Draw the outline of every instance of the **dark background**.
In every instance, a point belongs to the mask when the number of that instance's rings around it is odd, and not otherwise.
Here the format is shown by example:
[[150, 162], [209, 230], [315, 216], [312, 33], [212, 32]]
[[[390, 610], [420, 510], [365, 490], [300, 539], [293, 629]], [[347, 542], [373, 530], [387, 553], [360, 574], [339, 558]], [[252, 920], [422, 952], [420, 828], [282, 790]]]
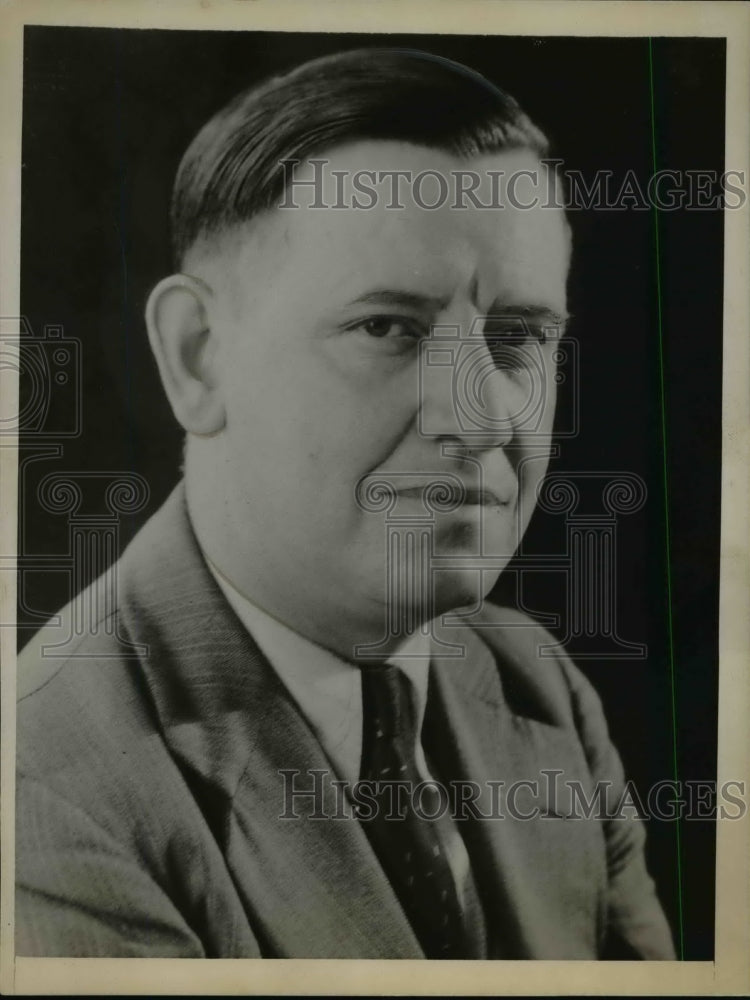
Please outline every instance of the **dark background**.
[[[31, 27], [25, 37], [22, 202], [22, 310], [37, 340], [50, 323], [81, 342], [81, 370], [75, 381], [83, 403], [81, 434], [64, 439], [22, 433], [20, 645], [45, 617], [70, 599], [71, 577], [62, 567], [68, 544], [68, 518], [43, 511], [35, 487], [48, 472], [138, 471], [149, 483], [150, 497], [145, 509], [120, 521], [123, 544], [163, 500], [179, 477], [181, 434], [164, 399], [141, 317], [149, 288], [170, 269], [166, 212], [174, 173], [184, 149], [203, 122], [243, 86], [309, 58], [366, 44], [419, 48], [466, 63], [512, 93], [552, 140], [567, 166], [590, 178], [595, 170], [636, 171], [645, 188], [655, 153], [657, 168], [723, 170], [725, 49], [721, 39], [653, 39], [653, 119], [648, 39], [310, 35], [291, 33], [187, 32]], [[649, 498], [641, 511], [621, 518], [618, 525], [617, 630], [622, 639], [648, 644], [646, 660], [581, 659], [579, 663], [602, 696], [614, 740], [641, 794], [660, 779], [713, 780], [716, 775], [718, 569], [719, 561], [723, 228], [721, 211], [658, 213], [666, 436], [662, 431], [655, 213], [646, 210], [572, 212], [576, 251], [570, 286], [571, 336], [580, 342], [581, 433], [562, 442], [551, 471], [630, 471], [645, 479]], [[685, 959], [713, 959], [714, 831], [711, 821], [671, 822], [649, 820], [649, 864]], [[559, 573], [525, 574], [522, 601], [539, 615], [563, 613], [566, 602]], [[565, 518], [537, 512], [523, 544], [527, 553], [563, 553]], [[63, 426], [71, 403], [71, 382], [53, 392], [47, 427]], [[514, 601], [517, 577], [509, 572], [498, 586], [497, 599]], [[672, 664], [670, 669], [667, 554], [671, 572]], [[571, 385], [563, 386], [562, 413], [571, 408]]]

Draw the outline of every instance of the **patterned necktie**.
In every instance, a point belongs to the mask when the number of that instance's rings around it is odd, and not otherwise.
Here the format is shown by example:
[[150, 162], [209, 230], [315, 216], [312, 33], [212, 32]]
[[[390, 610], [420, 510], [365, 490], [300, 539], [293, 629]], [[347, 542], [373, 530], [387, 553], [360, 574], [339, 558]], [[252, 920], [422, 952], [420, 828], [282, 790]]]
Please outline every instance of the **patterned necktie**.
[[[362, 666], [363, 738], [361, 781], [370, 783], [377, 806], [370, 818], [362, 817], [362, 825], [416, 935], [428, 959], [456, 959], [469, 957], [465, 931], [453, 876], [436, 829], [437, 820], [428, 818], [440, 813], [440, 793], [431, 785], [425, 785], [417, 769], [415, 754], [417, 740], [416, 721], [409, 680], [397, 666], [386, 665]], [[397, 783], [403, 783], [400, 795]]]

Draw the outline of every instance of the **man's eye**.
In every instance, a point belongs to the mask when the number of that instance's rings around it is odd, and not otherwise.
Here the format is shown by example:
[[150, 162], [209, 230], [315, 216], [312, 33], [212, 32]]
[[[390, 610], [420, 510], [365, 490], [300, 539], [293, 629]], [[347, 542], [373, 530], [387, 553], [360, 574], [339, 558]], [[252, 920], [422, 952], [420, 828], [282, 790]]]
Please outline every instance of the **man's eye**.
[[393, 316], [378, 316], [363, 320], [350, 328], [354, 330], [361, 330], [370, 336], [377, 339], [405, 337], [418, 338], [421, 334], [418, 323], [414, 320]]
[[525, 320], [502, 319], [498, 320], [489, 318], [485, 322], [483, 329], [487, 341], [502, 342], [512, 345], [523, 343], [532, 343], [545, 344], [548, 338], [546, 326], [536, 323], [530, 323]]
[[545, 342], [544, 338], [526, 334], [500, 335], [493, 333], [485, 333], [485, 340], [496, 367], [500, 371], [518, 372], [539, 366], [539, 345]]
[[519, 372], [538, 367], [540, 358], [538, 353], [540, 346], [547, 343], [547, 331], [542, 325], [529, 323], [525, 320], [503, 318], [492, 319], [484, 324], [484, 334], [486, 343], [498, 371]]

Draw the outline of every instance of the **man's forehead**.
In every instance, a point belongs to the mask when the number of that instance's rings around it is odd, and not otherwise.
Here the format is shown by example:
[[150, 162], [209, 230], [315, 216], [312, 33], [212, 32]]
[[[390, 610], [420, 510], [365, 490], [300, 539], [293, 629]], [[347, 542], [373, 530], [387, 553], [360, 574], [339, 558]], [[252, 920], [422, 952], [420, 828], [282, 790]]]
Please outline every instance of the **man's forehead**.
[[531, 202], [554, 205], [554, 175], [533, 150], [521, 148], [470, 156], [460, 156], [445, 150], [402, 142], [366, 140], [336, 147], [295, 164], [285, 161], [284, 174], [287, 184], [280, 202], [287, 211], [299, 208], [318, 212], [327, 208], [340, 212], [349, 209], [366, 213], [388, 212], [425, 213], [439, 217], [455, 212], [470, 215], [477, 212], [528, 211]]
[[[569, 247], [563, 210], [542, 205], [549, 195], [546, 169], [530, 150], [512, 150], [465, 159], [441, 151], [392, 142], [362, 142], [320, 153], [324, 165], [301, 164], [287, 207], [274, 209], [244, 227], [244, 238], [235, 244], [233, 255], [242, 272], [264, 270], [303, 284], [327, 280], [339, 285], [379, 284], [384, 286], [417, 285], [424, 294], [437, 296], [479, 274], [484, 284], [531, 282], [529, 293], [542, 293], [549, 275], [567, 271]], [[415, 191], [415, 177], [432, 170], [451, 183], [467, 183], [453, 177], [462, 170], [480, 178], [477, 196], [486, 207], [477, 207], [468, 198], [464, 207], [455, 207], [454, 192], [437, 208], [425, 207], [441, 192], [438, 180], [426, 176], [420, 192]], [[491, 204], [489, 184], [496, 184], [495, 198], [500, 197], [499, 181], [492, 181], [492, 171], [507, 177], [518, 176], [516, 204]], [[535, 184], [540, 205], [522, 208]], [[372, 195], [363, 194], [361, 171], [367, 171]], [[396, 191], [392, 175], [396, 170], [404, 173]], [[353, 205], [351, 198], [358, 191], [359, 202]]]
[[512, 148], [468, 156], [459, 155], [449, 150], [397, 140], [362, 139], [328, 148], [300, 162], [295, 169], [295, 177], [308, 181], [319, 175], [320, 168], [315, 165], [322, 160], [328, 173], [325, 183], [329, 185], [328, 192], [335, 191], [337, 170], [352, 174], [367, 171], [383, 175], [404, 170], [415, 176], [423, 171], [434, 171], [447, 176], [451, 172], [471, 171], [508, 173], [524, 169], [538, 170], [540, 174], [547, 170], [536, 152], [528, 148]]

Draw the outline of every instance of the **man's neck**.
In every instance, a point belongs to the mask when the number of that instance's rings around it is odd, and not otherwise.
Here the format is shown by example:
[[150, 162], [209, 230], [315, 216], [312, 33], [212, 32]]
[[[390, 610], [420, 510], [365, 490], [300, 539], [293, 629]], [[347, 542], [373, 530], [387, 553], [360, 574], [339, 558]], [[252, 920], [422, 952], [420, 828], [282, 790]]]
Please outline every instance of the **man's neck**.
[[[372, 662], [379, 659], [385, 660], [395, 654], [415, 635], [423, 631], [419, 616], [412, 613], [388, 616], [386, 604], [371, 602], [365, 607], [358, 606], [349, 592], [346, 600], [335, 601], [324, 585], [300, 589], [292, 572], [287, 580], [276, 572], [281, 560], [273, 561], [274, 578], [260, 572], [264, 560], [248, 554], [251, 539], [243, 532], [242, 545], [232, 538], [239, 534], [239, 528], [233, 524], [231, 510], [218, 503], [214, 486], [219, 478], [197, 471], [197, 463], [187, 460], [185, 470], [188, 514], [200, 548], [213, 573], [245, 599], [270, 616], [309, 640], [351, 662]], [[225, 511], [225, 521], [217, 524], [217, 511]]]

